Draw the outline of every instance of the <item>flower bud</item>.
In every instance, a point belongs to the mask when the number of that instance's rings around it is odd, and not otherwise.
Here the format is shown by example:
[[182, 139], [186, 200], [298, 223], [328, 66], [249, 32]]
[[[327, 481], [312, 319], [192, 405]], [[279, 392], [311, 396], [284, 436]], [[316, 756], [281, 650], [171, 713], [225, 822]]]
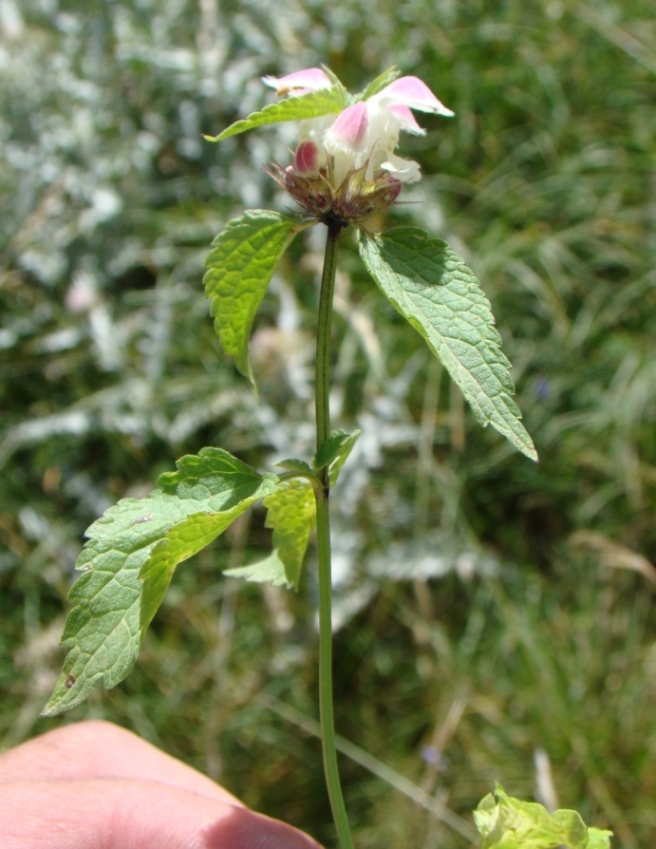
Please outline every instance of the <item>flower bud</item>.
[[317, 145], [311, 140], [301, 142], [295, 153], [294, 160], [294, 167], [297, 172], [301, 174], [314, 174], [318, 173], [318, 155], [319, 153]]

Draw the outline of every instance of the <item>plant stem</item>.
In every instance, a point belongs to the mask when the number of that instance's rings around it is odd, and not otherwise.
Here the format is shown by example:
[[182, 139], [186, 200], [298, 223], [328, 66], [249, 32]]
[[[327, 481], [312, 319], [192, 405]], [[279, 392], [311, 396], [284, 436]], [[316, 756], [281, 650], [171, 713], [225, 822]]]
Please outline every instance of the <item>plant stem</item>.
[[328, 228], [321, 285], [318, 318], [316, 360], [316, 378], [315, 393], [317, 448], [328, 438], [330, 431], [329, 392], [330, 352], [330, 337], [332, 313], [332, 307], [336, 269], [337, 243], [342, 224], [335, 222], [330, 222]]
[[[339, 779], [335, 739], [332, 676], [332, 623], [331, 606], [332, 597], [330, 529], [329, 512], [329, 472], [327, 467], [321, 471], [321, 486], [316, 489], [316, 513], [318, 560], [319, 611], [319, 695], [324, 767], [327, 786], [334, 822], [342, 849], [354, 849]], [[330, 335], [336, 267], [337, 241], [342, 225], [337, 222], [329, 222], [320, 295], [317, 336], [315, 401], [316, 411], [316, 450], [330, 435], [329, 385], [330, 363]]]

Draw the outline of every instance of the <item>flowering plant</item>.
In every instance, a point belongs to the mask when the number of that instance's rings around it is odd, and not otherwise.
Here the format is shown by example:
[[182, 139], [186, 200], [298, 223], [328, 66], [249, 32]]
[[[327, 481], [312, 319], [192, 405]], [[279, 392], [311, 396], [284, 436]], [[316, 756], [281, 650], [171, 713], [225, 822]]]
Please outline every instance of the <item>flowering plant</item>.
[[[419, 165], [395, 154], [401, 131], [423, 134], [412, 110], [446, 116], [453, 115], [420, 79], [389, 69], [357, 95], [350, 95], [329, 69], [312, 68], [279, 78], [267, 77], [263, 81], [276, 90], [281, 99], [227, 128], [209, 141], [218, 141], [256, 127], [291, 120], [300, 120], [299, 142], [290, 165], [270, 165], [270, 173], [304, 210], [303, 216], [254, 209], [229, 222], [213, 243], [206, 261], [205, 290], [223, 350], [234, 359], [238, 369], [255, 384], [248, 356], [248, 343], [253, 319], [280, 257], [296, 234], [318, 223], [328, 227], [318, 310], [316, 369], [316, 452], [311, 459], [288, 459], [278, 464], [279, 471], [260, 474], [221, 448], [209, 447], [177, 461], [178, 471], [161, 475], [156, 489], [146, 499], [122, 499], [91, 526], [77, 568], [83, 573], [70, 592], [72, 606], [61, 642], [69, 649], [63, 670], [43, 715], [54, 715], [79, 703], [100, 683], [109, 688], [119, 683], [133, 667], [143, 635], [161, 603], [176, 566], [208, 545], [255, 502], [262, 499], [273, 534], [273, 552], [265, 560], [228, 572], [250, 580], [297, 587], [311, 534], [316, 527], [319, 595], [320, 705], [325, 772], [334, 818], [342, 849], [353, 847], [338, 777], [332, 702], [331, 587], [329, 493], [359, 434], [331, 430], [329, 404], [330, 332], [338, 240], [342, 229], [356, 227], [361, 258], [381, 292], [421, 335], [446, 368], [483, 425], [491, 424], [527, 457], [538, 458], [512, 397], [514, 387], [488, 301], [473, 273], [450, 247], [415, 227], [400, 227], [384, 233], [375, 233], [371, 217], [395, 203], [405, 183], [420, 179]], [[488, 828], [489, 813], [480, 815]]]

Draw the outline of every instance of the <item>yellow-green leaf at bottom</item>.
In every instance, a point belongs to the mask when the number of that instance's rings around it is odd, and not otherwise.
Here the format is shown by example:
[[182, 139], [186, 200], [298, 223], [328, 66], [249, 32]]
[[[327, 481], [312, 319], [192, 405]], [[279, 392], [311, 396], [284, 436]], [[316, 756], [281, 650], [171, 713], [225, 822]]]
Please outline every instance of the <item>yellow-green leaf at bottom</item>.
[[564, 809], [558, 810], [551, 814], [539, 803], [525, 802], [507, 795], [501, 786], [497, 784], [494, 794], [488, 794], [480, 803], [474, 814], [475, 825], [482, 836], [480, 849], [555, 849], [562, 846], [572, 849], [609, 849], [612, 832], [593, 828], [588, 829], [576, 811]]

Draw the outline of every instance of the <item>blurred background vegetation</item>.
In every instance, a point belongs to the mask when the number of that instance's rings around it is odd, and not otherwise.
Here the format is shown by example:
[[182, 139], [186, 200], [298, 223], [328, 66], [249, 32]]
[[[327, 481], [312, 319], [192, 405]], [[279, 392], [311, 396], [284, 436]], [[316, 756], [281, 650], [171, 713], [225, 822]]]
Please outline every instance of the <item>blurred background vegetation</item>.
[[216, 778], [259, 810], [282, 817], [334, 846], [316, 736], [316, 651], [312, 557], [299, 595], [225, 580], [220, 570], [262, 557], [271, 540], [257, 509], [208, 551], [180, 566], [136, 668], [124, 684], [55, 721], [38, 719], [63, 656], [57, 644], [84, 529], [119, 497], [145, 495], [180, 454], [216, 444], [257, 465], [311, 453], [312, 345], [323, 234], [318, 227], [293, 244], [257, 319], [252, 351], [261, 391], [260, 405], [219, 349], [202, 292], [203, 261], [212, 237], [245, 208], [290, 208], [262, 168], [270, 158], [286, 163], [296, 128], [285, 125], [211, 145], [201, 140], [271, 99], [259, 79], [326, 62], [354, 90], [391, 64], [422, 78], [456, 114], [454, 121], [422, 116], [428, 136], [404, 139], [401, 152], [420, 161], [425, 179], [407, 190], [387, 225], [416, 222], [464, 253], [490, 297], [518, 387], [518, 401], [542, 459], [536, 466], [517, 454], [493, 431], [480, 429], [420, 340], [377, 294], [345, 237], [336, 303], [333, 424], [364, 431], [335, 496], [337, 727], [352, 745], [341, 763], [358, 846], [467, 847], [471, 842], [471, 810], [497, 779], [514, 795], [577, 808], [589, 822], [615, 830], [615, 847], [650, 847], [656, 836], [656, 617], [654, 608], [656, 475], [656, 7], [653, 0], [405, 0], [288, 0], [0, 0], [0, 375], [0, 746], [10, 746], [59, 723], [92, 716], [115, 720]]

